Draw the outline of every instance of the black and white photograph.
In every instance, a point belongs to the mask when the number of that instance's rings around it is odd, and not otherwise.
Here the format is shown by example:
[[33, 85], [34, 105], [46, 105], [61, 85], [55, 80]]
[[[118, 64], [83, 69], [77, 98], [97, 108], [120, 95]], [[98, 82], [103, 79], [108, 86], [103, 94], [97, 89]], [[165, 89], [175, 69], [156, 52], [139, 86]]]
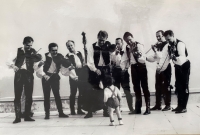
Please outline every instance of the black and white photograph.
[[142, 135], [150, 134], [154, 135], [169, 134], [200, 134], [200, 60], [200, 40], [199, 36], [200, 26], [200, 0], [195, 0], [0, 0], [0, 86], [0, 135], [64, 135], [68, 134], [77, 135]]

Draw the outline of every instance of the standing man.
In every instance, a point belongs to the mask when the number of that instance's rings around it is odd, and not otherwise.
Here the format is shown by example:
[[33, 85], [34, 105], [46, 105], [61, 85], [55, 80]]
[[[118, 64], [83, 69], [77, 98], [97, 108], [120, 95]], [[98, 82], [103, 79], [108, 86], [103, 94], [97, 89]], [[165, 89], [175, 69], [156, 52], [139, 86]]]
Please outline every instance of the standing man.
[[143, 51], [143, 45], [138, 42], [134, 40], [133, 35], [129, 32], [125, 32], [123, 38], [127, 44], [124, 54], [123, 54], [121, 62], [122, 74], [123, 76], [127, 71], [130, 65], [131, 67], [132, 82], [134, 86], [134, 90], [136, 98], [135, 106], [135, 110], [129, 113], [130, 114], [141, 114], [142, 101], [141, 88], [142, 87], [146, 104], [146, 110], [144, 113], [144, 115], [146, 115], [150, 114], [150, 93], [148, 88], [148, 84], [147, 71], [145, 63], [145, 57]]
[[59, 117], [67, 118], [69, 116], [63, 113], [62, 104], [60, 96], [60, 77], [58, 73], [59, 73], [61, 66], [62, 63], [64, 59], [63, 55], [59, 53], [57, 53], [58, 49], [58, 45], [55, 43], [50, 43], [48, 49], [49, 47], [49, 52], [45, 54], [45, 57], [46, 59], [44, 63], [43, 70], [44, 73], [43, 74], [42, 82], [44, 97], [45, 118], [45, 119], [49, 119], [50, 111], [50, 93], [51, 89], [52, 89], [55, 99], [57, 108], [59, 113]]
[[93, 44], [92, 45], [88, 50], [88, 58], [87, 62], [88, 66], [91, 71], [89, 79], [90, 83], [92, 86], [95, 94], [93, 95], [93, 99], [96, 101], [90, 101], [94, 103], [90, 106], [92, 107], [91, 110], [89, 110], [87, 115], [84, 117], [87, 118], [93, 117], [92, 115], [92, 111], [98, 110], [103, 108], [104, 111], [103, 114], [104, 117], [109, 117], [108, 110], [108, 109], [104, 104], [104, 89], [106, 86], [105, 81], [105, 77], [106, 75], [110, 75], [110, 54], [109, 50], [110, 42], [106, 41], [108, 37], [108, 33], [105, 31], [99, 31], [99, 32], [97, 36], [98, 41]]
[[78, 107], [77, 114], [84, 115], [82, 114], [86, 114], [82, 111], [82, 105], [81, 105], [83, 102], [83, 93], [86, 88], [84, 84], [85, 84], [81, 78], [83, 74], [83, 66], [84, 60], [82, 55], [80, 51], [76, 51], [75, 49], [75, 45], [74, 41], [70, 40], [66, 43], [66, 46], [69, 51], [69, 53], [65, 56], [69, 58], [69, 60], [71, 63], [75, 68], [76, 75], [78, 76], [78, 80], [75, 80], [70, 77], [69, 76], [70, 90], [70, 105], [71, 115], [76, 115], [74, 106], [75, 104], [75, 99], [77, 91], [78, 88], [79, 90], [78, 103]]
[[122, 56], [124, 52], [123, 41], [121, 38], [117, 38], [116, 41], [116, 47], [115, 51], [111, 54], [111, 59], [112, 71], [112, 75], [115, 81], [114, 80], [114, 85], [120, 89], [120, 85], [121, 85], [123, 89], [126, 96], [127, 103], [129, 108], [130, 112], [133, 112], [134, 111], [133, 106], [132, 107], [133, 101], [132, 96], [130, 92], [130, 88], [129, 81], [130, 83], [128, 70], [125, 70], [122, 77], [122, 68], [120, 67], [121, 59]]
[[[164, 35], [164, 31], [160, 30], [156, 32], [156, 36], [158, 41], [156, 44], [157, 45], [152, 46], [152, 49], [155, 53], [152, 55], [148, 56], [146, 60], [150, 62], [157, 62], [156, 77], [156, 82], [155, 86], [156, 90], [156, 102], [155, 106], [150, 110], [158, 110], [167, 111], [171, 109], [171, 84], [170, 86], [171, 78], [171, 67], [169, 54], [168, 47], [168, 43], [165, 39]], [[165, 102], [165, 106], [162, 110], [161, 106], [162, 102], [161, 95], [163, 94], [164, 100]]]
[[190, 67], [190, 62], [187, 57], [188, 55], [185, 43], [184, 43], [178, 39], [175, 38], [174, 35], [173, 31], [169, 30], [168, 30], [164, 32], [165, 39], [169, 42], [170, 46], [169, 45], [170, 54], [169, 52], [170, 57], [175, 65], [175, 76], [176, 80], [175, 85], [178, 97], [178, 104], [177, 108], [176, 108], [171, 111], [175, 111], [175, 113], [183, 113], [187, 112], [187, 110], [186, 108], [189, 96], [189, 85]]
[[33, 77], [34, 70], [33, 68], [34, 64], [42, 59], [41, 55], [36, 52], [32, 47], [34, 41], [32, 37], [27, 36], [27, 37], [24, 38], [23, 43], [24, 47], [18, 48], [17, 55], [16, 60], [15, 58], [15, 63], [11, 65], [15, 72], [14, 85], [15, 97], [14, 102], [16, 119], [12, 122], [14, 123], [18, 123], [21, 122], [21, 97], [23, 89], [24, 87], [25, 98], [26, 96], [25, 103], [25, 113], [24, 120], [27, 121], [35, 121], [34, 119], [30, 118], [30, 115], [32, 103], [32, 97], [33, 89], [34, 75]]

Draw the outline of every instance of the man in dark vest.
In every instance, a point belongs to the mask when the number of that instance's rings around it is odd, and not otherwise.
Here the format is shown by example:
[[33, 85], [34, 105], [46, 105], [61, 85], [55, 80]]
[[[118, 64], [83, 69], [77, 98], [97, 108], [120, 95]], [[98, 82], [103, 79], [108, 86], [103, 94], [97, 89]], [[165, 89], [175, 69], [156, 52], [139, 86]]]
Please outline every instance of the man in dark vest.
[[14, 102], [16, 119], [12, 122], [14, 123], [18, 123], [21, 122], [21, 101], [20, 101], [23, 89], [24, 87], [25, 97], [26, 95], [25, 104], [25, 113], [24, 120], [27, 121], [35, 121], [34, 119], [30, 118], [30, 115], [32, 103], [32, 97], [33, 89], [34, 75], [33, 77], [34, 70], [33, 68], [34, 64], [42, 59], [41, 55], [36, 53], [35, 49], [32, 48], [33, 42], [34, 41], [33, 38], [28, 36], [29, 37], [25, 37], [23, 43], [24, 47], [18, 48], [17, 55], [15, 62], [12, 66], [15, 72], [14, 85], [15, 97]]
[[[164, 31], [160, 30], [156, 32], [156, 36], [158, 41], [156, 44], [157, 45], [152, 46], [152, 50], [154, 51], [154, 54], [147, 57], [147, 61], [152, 62], [157, 62], [156, 77], [156, 82], [155, 86], [156, 90], [156, 102], [155, 106], [150, 110], [158, 110], [167, 111], [171, 109], [171, 90], [172, 86], [170, 85], [171, 79], [171, 67], [169, 54], [168, 47], [169, 44], [168, 43], [165, 39], [164, 35]], [[162, 110], [161, 106], [162, 104], [162, 100], [161, 96], [163, 95], [165, 103], [165, 106]]]
[[85, 84], [81, 78], [83, 74], [83, 66], [84, 60], [82, 55], [80, 51], [76, 51], [75, 49], [75, 45], [74, 41], [70, 40], [66, 43], [67, 48], [69, 51], [69, 53], [65, 56], [69, 58], [69, 60], [71, 63], [75, 68], [76, 75], [78, 76], [78, 80], [74, 80], [73, 78], [69, 77], [70, 89], [70, 105], [71, 115], [76, 115], [74, 106], [75, 104], [75, 99], [77, 91], [78, 88], [79, 90], [78, 103], [77, 114], [81, 114], [79, 115], [85, 114], [82, 110], [82, 105], [81, 105], [83, 102], [83, 93], [85, 88], [86, 90]]
[[88, 57], [87, 64], [90, 70], [91, 70], [89, 79], [90, 83], [92, 86], [95, 93], [92, 98], [96, 101], [91, 101], [93, 104], [91, 109], [85, 117], [86, 118], [94, 117], [92, 115], [92, 111], [99, 110], [103, 108], [104, 111], [103, 114], [104, 117], [109, 117], [108, 110], [104, 103], [103, 96], [104, 98], [104, 90], [102, 90], [106, 87], [105, 82], [105, 77], [106, 75], [110, 75], [110, 65], [109, 67], [110, 61], [110, 54], [109, 50], [110, 42], [106, 41], [108, 37], [108, 33], [105, 31], [99, 31], [98, 36], [97, 34], [98, 42], [96, 42], [89, 47], [88, 52]]
[[130, 65], [131, 67], [132, 82], [134, 86], [134, 90], [136, 98], [135, 106], [135, 110], [129, 113], [130, 114], [141, 114], [142, 101], [141, 88], [142, 87], [146, 104], [146, 110], [144, 113], [144, 115], [146, 115], [150, 114], [150, 93], [148, 88], [148, 84], [147, 71], [145, 63], [145, 57], [143, 51], [143, 45], [134, 40], [133, 35], [129, 32], [125, 32], [123, 38], [128, 45], [127, 45], [124, 53], [122, 57], [121, 62], [122, 73], [125, 73], [127, 69], [128, 69]]
[[121, 38], [117, 38], [116, 41], [116, 46], [115, 50], [111, 55], [112, 74], [113, 77], [115, 81], [114, 80], [114, 85], [120, 89], [120, 85], [121, 85], [123, 89], [126, 96], [126, 98], [130, 112], [133, 112], [134, 111], [133, 106], [133, 100], [132, 96], [130, 92], [130, 87], [129, 82], [130, 82], [128, 70], [125, 71], [123, 75], [122, 72], [122, 70], [120, 66], [121, 60], [121, 58], [124, 52], [125, 46], [123, 46], [123, 40]]
[[45, 118], [45, 119], [49, 119], [50, 111], [50, 93], [51, 89], [52, 89], [55, 99], [57, 108], [59, 113], [59, 117], [67, 118], [69, 116], [63, 113], [62, 104], [60, 96], [60, 77], [58, 73], [59, 73], [61, 66], [62, 63], [64, 59], [63, 55], [59, 53], [57, 53], [58, 49], [58, 45], [55, 43], [50, 43], [49, 46], [49, 52], [45, 54], [46, 59], [44, 62], [43, 71], [44, 71], [43, 75], [42, 82], [44, 97]]
[[169, 30], [166, 30], [164, 34], [165, 38], [169, 43], [170, 44], [169, 49], [169, 53], [170, 57], [175, 65], [175, 80], [176, 78], [175, 85], [176, 89], [175, 90], [177, 93], [178, 101], [178, 105], [175, 109], [171, 110], [176, 112], [174, 113], [183, 113], [187, 112], [187, 109], [186, 109], [189, 96], [189, 85], [190, 67], [190, 62], [188, 58], [187, 57], [188, 55], [185, 43], [184, 43], [178, 39], [175, 38], [174, 35], [173, 31]]

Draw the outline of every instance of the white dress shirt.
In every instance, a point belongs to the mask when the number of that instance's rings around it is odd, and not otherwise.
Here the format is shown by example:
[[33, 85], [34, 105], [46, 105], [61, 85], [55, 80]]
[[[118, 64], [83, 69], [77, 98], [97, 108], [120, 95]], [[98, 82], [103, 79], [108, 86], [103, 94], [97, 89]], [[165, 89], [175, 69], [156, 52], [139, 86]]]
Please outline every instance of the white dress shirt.
[[[88, 55], [87, 60], [87, 64], [90, 69], [90, 70], [95, 72], [97, 69], [95, 66], [94, 61], [94, 57], [93, 59], [94, 53], [93, 45], [91, 45], [88, 49]], [[100, 53], [100, 59], [98, 65], [99, 66], [105, 66], [105, 63], [103, 59], [102, 52], [101, 50]], [[98, 43], [96, 43], [96, 46], [98, 46]]]
[[186, 55], [185, 56], [185, 51], [186, 47], [185, 43], [181, 42], [178, 43], [178, 44], [177, 43], [177, 40], [174, 41], [176, 41], [175, 44], [176, 44], [177, 44], [177, 48], [177, 49], [179, 56], [180, 57], [176, 57], [177, 61], [174, 61], [173, 59], [174, 64], [180, 65], [180, 66], [186, 62], [187, 60], [188, 62], [188, 59]]
[[[122, 69], [123, 70], [127, 69], [131, 66], [129, 65], [136, 64], [137, 63], [133, 55], [133, 51], [132, 53], [131, 48], [128, 44], [127, 46], [131, 52], [130, 55], [130, 64], [129, 62], [129, 58], [128, 58], [126, 49], [125, 49], [121, 59], [121, 64], [120, 65]], [[141, 51], [142, 55], [139, 59], [138, 57], [138, 62], [141, 63], [145, 63], [145, 61], [144, 48], [143, 50], [144, 46], [143, 45], [138, 43], [137, 46], [140, 53]]]
[[168, 44], [169, 46], [168, 42], [163, 48], [162, 51], [156, 51], [153, 55], [147, 56], [147, 61], [152, 62], [157, 62], [157, 69], [161, 69], [162, 72], [163, 70], [167, 68], [165, 68], [170, 62], [170, 58], [168, 52]]

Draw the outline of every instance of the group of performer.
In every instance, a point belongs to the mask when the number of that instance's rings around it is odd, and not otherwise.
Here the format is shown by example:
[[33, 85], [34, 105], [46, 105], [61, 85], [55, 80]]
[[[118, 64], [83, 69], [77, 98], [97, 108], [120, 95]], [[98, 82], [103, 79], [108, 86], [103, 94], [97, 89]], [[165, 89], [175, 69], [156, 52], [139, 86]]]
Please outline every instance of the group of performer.
[[[123, 38], [116, 38], [115, 44], [111, 44], [107, 39], [109, 34], [105, 31], [99, 31], [96, 42], [86, 48], [86, 42], [85, 33], [83, 33], [84, 55], [75, 49], [75, 42], [71, 40], [66, 41], [66, 46], [69, 52], [66, 56], [64, 56], [58, 52], [59, 46], [55, 43], [50, 43], [48, 47], [48, 51], [42, 61], [42, 56], [34, 49], [32, 47], [34, 41], [32, 37], [25, 37], [23, 43], [24, 47], [18, 48], [17, 57], [13, 60], [13, 64], [9, 65], [15, 70], [14, 86], [15, 96], [14, 102], [16, 118], [13, 123], [17, 123], [21, 122], [21, 104], [20, 100], [24, 89], [25, 98], [25, 106], [24, 121], [35, 121], [30, 115], [32, 103], [32, 98], [34, 78], [33, 74], [35, 70], [38, 77], [42, 79], [42, 85], [44, 96], [44, 101], [45, 119], [50, 119], [50, 92], [52, 88], [57, 108], [59, 113], [59, 117], [65, 118], [70, 117], [63, 113], [62, 104], [60, 96], [60, 79], [59, 72], [65, 76], [69, 76], [70, 92], [70, 107], [71, 115], [81, 114], [82, 115], [86, 114], [82, 110], [88, 111], [85, 118], [89, 118], [93, 117], [93, 112], [103, 109], [103, 116], [108, 117], [110, 116], [111, 125], [113, 125], [113, 107], [116, 111], [121, 126], [123, 124], [120, 112], [119, 110], [121, 97], [119, 90], [120, 86], [123, 88], [126, 98], [129, 110], [130, 110], [129, 114], [141, 114], [142, 100], [142, 91], [143, 91], [146, 108], [144, 115], [150, 114], [154, 110], [160, 110], [164, 111], [171, 110], [171, 92], [172, 86], [170, 85], [171, 81], [171, 66], [170, 61], [174, 62], [175, 72], [175, 90], [178, 100], [178, 104], [176, 108], [172, 110], [176, 113], [183, 113], [187, 111], [186, 107], [189, 95], [189, 87], [190, 63], [185, 43], [175, 38], [173, 31], [169, 30], [165, 31], [160, 30], [156, 32], [157, 43], [150, 48], [155, 52], [151, 55], [147, 55], [144, 51], [144, 45], [136, 41], [132, 34], [129, 32], [125, 32]], [[157, 62], [156, 75], [156, 82], [155, 86], [156, 90], [156, 103], [154, 107], [150, 109], [150, 94], [148, 86], [148, 78], [147, 73], [146, 62]], [[133, 106], [133, 96], [131, 95], [130, 84], [130, 76], [128, 72], [129, 67], [131, 68], [131, 72], [133, 87], [135, 94], [135, 110]], [[75, 110], [75, 97], [78, 89], [79, 90], [77, 113]], [[164, 97], [165, 105], [163, 109], [161, 107], [161, 97]], [[119, 97], [117, 101], [115, 97]]]

